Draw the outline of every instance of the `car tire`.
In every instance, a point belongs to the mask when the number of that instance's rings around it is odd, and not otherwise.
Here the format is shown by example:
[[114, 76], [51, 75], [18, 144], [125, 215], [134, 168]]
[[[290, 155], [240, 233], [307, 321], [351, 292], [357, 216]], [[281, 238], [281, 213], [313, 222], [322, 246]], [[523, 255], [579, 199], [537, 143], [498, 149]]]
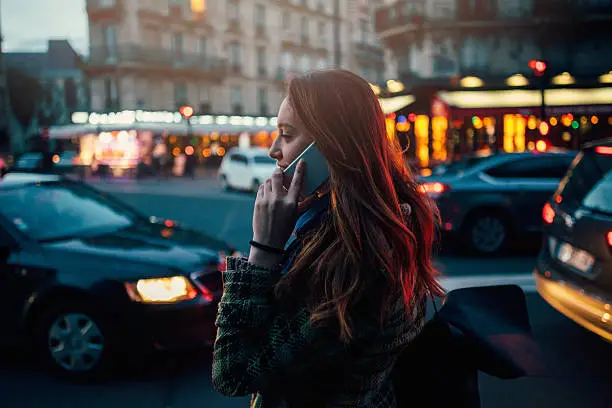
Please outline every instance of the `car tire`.
[[62, 304], [48, 308], [36, 318], [33, 330], [35, 352], [42, 358], [40, 359], [49, 370], [62, 377], [75, 381], [88, 381], [101, 379], [109, 372], [113, 362], [112, 358], [115, 342], [113, 338], [113, 332], [105, 318], [90, 307], [80, 302]]
[[470, 248], [475, 253], [481, 255], [497, 255], [504, 251], [509, 241], [511, 230], [506, 218], [502, 214], [495, 212], [482, 212], [484, 213], [475, 214], [469, 218], [464, 229], [464, 237]]
[[221, 175], [220, 178], [220, 186], [222, 190], [227, 192], [231, 191], [231, 188], [227, 179], [227, 176], [225, 175]]
[[254, 179], [252, 183], [251, 193], [257, 194], [260, 186], [262, 184], [258, 179]]

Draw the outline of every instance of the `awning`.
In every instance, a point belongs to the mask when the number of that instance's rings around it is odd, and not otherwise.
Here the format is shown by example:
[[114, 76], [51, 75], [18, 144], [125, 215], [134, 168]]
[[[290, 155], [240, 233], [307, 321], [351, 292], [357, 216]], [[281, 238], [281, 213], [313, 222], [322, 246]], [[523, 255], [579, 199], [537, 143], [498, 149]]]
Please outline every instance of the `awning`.
[[[160, 133], [167, 131], [172, 134], [182, 135], [186, 135], [188, 131], [187, 125], [183, 123], [160, 124], [154, 123], [135, 123], [133, 124], [102, 124], [98, 125], [86, 124], [75, 124], [60, 126], [53, 126], [49, 128], [49, 137], [52, 139], [70, 139], [74, 137], [91, 133], [126, 130], [149, 131]], [[255, 126], [237, 125], [225, 124], [227, 125], [209, 124], [192, 124], [191, 129], [192, 133], [196, 135], [213, 132], [239, 134], [244, 132], [255, 133], [262, 131], [266, 131], [270, 132], [277, 129], [273, 126], [269, 125], [257, 127]]]
[[415, 102], [415, 97], [412, 95], [403, 95], [401, 96], [397, 96], [386, 98], [379, 98], [379, 101], [384, 114], [388, 114], [393, 113]]
[[[463, 109], [496, 108], [522, 108], [539, 107], [542, 101], [540, 90], [500, 90], [498, 91], [442, 91], [437, 94], [440, 99], [452, 107]], [[566, 107], [586, 105], [612, 105], [612, 87], [605, 88], [581, 89], [546, 89], [545, 94], [545, 102], [548, 107]]]

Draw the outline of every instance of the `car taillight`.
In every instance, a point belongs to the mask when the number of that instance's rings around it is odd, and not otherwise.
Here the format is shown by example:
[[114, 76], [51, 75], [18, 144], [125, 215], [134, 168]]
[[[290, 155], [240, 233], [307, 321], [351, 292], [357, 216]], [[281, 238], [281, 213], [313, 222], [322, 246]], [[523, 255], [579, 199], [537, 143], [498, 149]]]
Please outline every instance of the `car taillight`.
[[432, 195], [437, 195], [441, 194], [450, 190], [449, 186], [439, 182], [433, 182], [431, 183], [424, 183], [419, 186], [419, 189], [421, 193]]
[[608, 155], [612, 155], [612, 146], [598, 146], [596, 147], [595, 148], [595, 152], [599, 154]]
[[612, 231], [608, 231], [606, 236], [608, 245], [612, 248]]
[[544, 220], [547, 224], [552, 224], [554, 221], [555, 216], [555, 212], [550, 203], [546, 203], [543, 208], [542, 212], [542, 216]]

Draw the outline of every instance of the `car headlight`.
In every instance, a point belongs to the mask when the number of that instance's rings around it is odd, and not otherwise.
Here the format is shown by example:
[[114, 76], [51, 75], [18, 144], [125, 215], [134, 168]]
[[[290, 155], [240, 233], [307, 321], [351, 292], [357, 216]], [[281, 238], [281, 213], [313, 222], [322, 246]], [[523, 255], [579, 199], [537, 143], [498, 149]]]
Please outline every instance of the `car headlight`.
[[141, 279], [134, 283], [126, 283], [125, 286], [130, 298], [135, 301], [145, 303], [175, 303], [195, 298], [197, 295], [197, 291], [187, 278], [180, 276], [159, 278], [147, 279]]

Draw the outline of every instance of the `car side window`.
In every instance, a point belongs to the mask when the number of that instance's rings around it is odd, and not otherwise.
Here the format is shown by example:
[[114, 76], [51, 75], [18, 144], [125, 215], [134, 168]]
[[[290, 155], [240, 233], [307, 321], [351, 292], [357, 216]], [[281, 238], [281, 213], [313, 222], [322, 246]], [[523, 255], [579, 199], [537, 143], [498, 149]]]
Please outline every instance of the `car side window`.
[[490, 177], [505, 179], [519, 178], [538, 179], [561, 179], [565, 174], [571, 162], [571, 157], [533, 157], [509, 162], [496, 166], [485, 171]]
[[235, 154], [230, 157], [231, 162], [243, 164], [248, 164], [248, 161], [246, 157], [242, 155], [238, 154]]

